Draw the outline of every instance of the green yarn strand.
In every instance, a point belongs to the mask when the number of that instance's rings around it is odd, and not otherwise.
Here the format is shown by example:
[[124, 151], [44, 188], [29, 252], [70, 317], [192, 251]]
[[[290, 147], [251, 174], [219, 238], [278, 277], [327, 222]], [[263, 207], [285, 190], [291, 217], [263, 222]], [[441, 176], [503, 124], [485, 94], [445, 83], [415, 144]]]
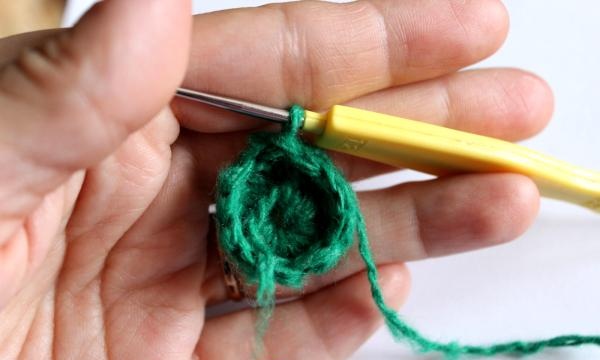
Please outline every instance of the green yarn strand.
[[359, 251], [365, 263], [373, 299], [384, 318], [388, 328], [396, 340], [409, 342], [414, 349], [421, 353], [438, 352], [443, 354], [450, 359], [455, 359], [462, 355], [471, 355], [492, 357], [499, 354], [530, 355], [547, 348], [585, 345], [587, 344], [600, 346], [600, 336], [566, 335], [545, 340], [529, 342], [518, 341], [482, 346], [462, 345], [456, 342], [441, 343], [429, 340], [401, 319], [395, 310], [386, 305], [383, 295], [378, 283], [378, 272], [371, 253], [362, 215], [358, 214], [361, 218], [361, 224], [357, 230], [359, 237]]
[[277, 133], [262, 132], [251, 135], [246, 149], [233, 164], [221, 171], [217, 180], [217, 219], [221, 249], [247, 284], [256, 286], [256, 303], [261, 308], [257, 325], [259, 352], [263, 337], [275, 305], [275, 291], [277, 285], [301, 289], [307, 277], [326, 273], [333, 269], [346, 254], [357, 238], [359, 252], [365, 264], [372, 297], [394, 338], [408, 343], [417, 351], [423, 353], [438, 352], [450, 359], [456, 359], [462, 355], [491, 356], [504, 353], [519, 355], [533, 354], [547, 348], [583, 345], [587, 344], [600, 345], [600, 336], [565, 335], [534, 342], [517, 341], [483, 346], [462, 345], [456, 342], [446, 343], [431, 341], [401, 319], [397, 312], [386, 304], [378, 280], [378, 271], [369, 245], [364, 218], [361, 213], [356, 195], [350, 185], [325, 152], [302, 141], [298, 134], [304, 119], [304, 110], [295, 104], [290, 110], [290, 121]]

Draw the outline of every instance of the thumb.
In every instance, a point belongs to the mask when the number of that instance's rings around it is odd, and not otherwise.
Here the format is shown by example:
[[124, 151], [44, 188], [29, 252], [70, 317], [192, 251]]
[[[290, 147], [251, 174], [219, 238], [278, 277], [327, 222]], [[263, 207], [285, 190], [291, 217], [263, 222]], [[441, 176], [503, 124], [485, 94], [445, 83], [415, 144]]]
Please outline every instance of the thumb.
[[[38, 204], [42, 197], [62, 184], [74, 171], [92, 166], [114, 151], [128, 135], [145, 124], [167, 104], [184, 75], [188, 57], [191, 21], [191, 6], [189, 0], [166, 1], [162, 0], [106, 0], [96, 5], [74, 28], [35, 35], [23, 35], [0, 41], [0, 219], [6, 216], [12, 219], [27, 215]], [[13, 54], [19, 43], [38, 43], [35, 47], [21, 46], [20, 55], [12, 60], [2, 59], [2, 53]]]

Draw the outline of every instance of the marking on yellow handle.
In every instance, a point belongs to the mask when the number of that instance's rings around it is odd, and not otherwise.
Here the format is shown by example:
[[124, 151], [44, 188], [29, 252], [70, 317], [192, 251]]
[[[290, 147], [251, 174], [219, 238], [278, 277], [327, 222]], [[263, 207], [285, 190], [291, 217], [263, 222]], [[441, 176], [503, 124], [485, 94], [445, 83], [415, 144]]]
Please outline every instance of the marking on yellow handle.
[[531, 178], [538, 186], [543, 196], [564, 200], [600, 212], [600, 173], [578, 167], [510, 142], [416, 121], [338, 105], [331, 108], [328, 113], [322, 114], [306, 111], [303, 130], [316, 134], [315, 144], [321, 147], [350, 154], [399, 167], [405, 167], [440, 176], [459, 173], [480, 172], [510, 172], [523, 174]]

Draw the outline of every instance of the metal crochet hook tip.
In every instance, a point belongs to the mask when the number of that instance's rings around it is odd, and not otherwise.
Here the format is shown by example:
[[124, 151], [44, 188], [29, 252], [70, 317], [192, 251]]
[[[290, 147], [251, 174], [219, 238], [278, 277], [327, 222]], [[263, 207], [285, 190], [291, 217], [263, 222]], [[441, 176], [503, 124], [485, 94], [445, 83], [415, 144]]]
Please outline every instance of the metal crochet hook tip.
[[182, 88], [178, 88], [176, 92], [177, 96], [195, 101], [231, 111], [282, 124], [289, 121], [289, 111], [240, 100], [206, 93]]

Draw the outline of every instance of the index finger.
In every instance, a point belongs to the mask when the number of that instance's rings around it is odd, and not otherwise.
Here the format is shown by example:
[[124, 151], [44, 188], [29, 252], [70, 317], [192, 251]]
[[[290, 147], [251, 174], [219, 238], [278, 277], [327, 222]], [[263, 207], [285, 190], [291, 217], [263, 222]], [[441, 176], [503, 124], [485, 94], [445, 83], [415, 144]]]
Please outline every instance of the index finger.
[[[293, 103], [298, 103], [313, 110], [321, 110], [365, 94], [393, 86], [427, 79], [451, 72], [480, 60], [495, 52], [505, 38], [508, 23], [505, 7], [497, 0], [466, 1], [412, 0], [372, 0], [340, 4], [305, 1], [254, 8], [231, 10], [201, 15], [195, 18], [190, 63], [184, 86], [191, 88], [249, 100], [284, 108]], [[202, 131], [209, 125], [202, 115], [204, 107], [180, 101], [176, 107], [186, 126]], [[249, 126], [236, 118], [226, 119], [219, 116], [220, 126], [226, 131]]]

